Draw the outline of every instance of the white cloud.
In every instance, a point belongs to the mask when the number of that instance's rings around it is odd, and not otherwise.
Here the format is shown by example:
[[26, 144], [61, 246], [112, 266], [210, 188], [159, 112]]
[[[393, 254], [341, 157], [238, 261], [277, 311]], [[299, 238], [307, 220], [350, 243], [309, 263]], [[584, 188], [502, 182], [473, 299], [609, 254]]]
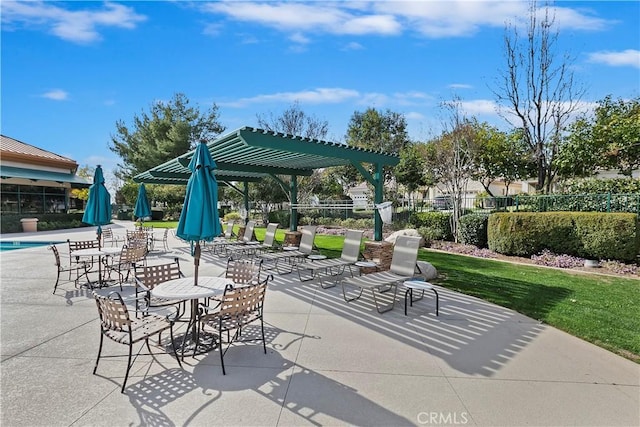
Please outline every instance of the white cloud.
[[346, 44], [341, 50], [345, 51], [349, 51], [360, 50], [364, 49], [364, 46], [359, 43], [355, 42], [350, 42]]
[[462, 110], [467, 114], [471, 116], [476, 115], [496, 115], [498, 110], [498, 106], [495, 101], [491, 100], [481, 99], [476, 100], [466, 101], [460, 101], [460, 106]]
[[68, 99], [68, 93], [65, 91], [61, 89], [53, 89], [51, 90], [46, 92], [41, 95], [41, 97], [53, 100], [59, 101], [63, 101]]
[[21, 26], [27, 28], [45, 28], [54, 35], [62, 39], [77, 43], [88, 43], [101, 39], [97, 27], [113, 27], [131, 29], [135, 28], [137, 24], [147, 19], [144, 15], [136, 14], [132, 8], [118, 3], [111, 3], [107, 2], [99, 9], [69, 10], [59, 6], [60, 3], [52, 3], [41, 1], [2, 1], [1, 6], [3, 29], [14, 29]]
[[411, 120], [422, 120], [426, 119], [426, 116], [424, 114], [417, 112], [412, 111], [405, 114], [406, 119]]
[[300, 44], [306, 44], [310, 42], [310, 39], [302, 34], [303, 33], [295, 33], [291, 35], [290, 34], [289, 38], [292, 42]]
[[612, 51], [602, 51], [589, 54], [589, 62], [601, 63], [612, 66], [630, 66], [640, 68], [640, 50], [630, 49], [616, 52]]
[[235, 108], [243, 108], [253, 104], [276, 103], [282, 102], [291, 103], [297, 101], [303, 104], [331, 104], [343, 102], [350, 99], [357, 99], [360, 95], [358, 91], [339, 88], [316, 88], [318, 89], [293, 92], [281, 92], [273, 94], [264, 94], [251, 97], [243, 98], [230, 102], [218, 102], [220, 106]]
[[225, 15], [232, 19], [245, 22], [253, 22], [283, 31], [288, 31], [355, 35], [374, 34], [388, 35], [401, 33], [402, 29], [401, 25], [391, 14], [366, 14], [353, 7], [351, 3], [335, 2], [323, 3], [271, 2], [267, 3], [253, 2], [216, 2], [203, 5], [201, 9], [207, 12]]
[[469, 89], [473, 88], [473, 86], [468, 84], [458, 83], [454, 83], [449, 85], [448, 84], [448, 88], [455, 89]]
[[[506, 22], [522, 23], [528, 15], [529, 3], [525, 1], [465, 0], [449, 0], [447, 1], [401, 1], [317, 2], [212, 2], [202, 6], [202, 10], [211, 13], [224, 15], [233, 20], [255, 23], [286, 32], [302, 32], [310, 34], [361, 35], [398, 35], [405, 31], [413, 31], [430, 38], [470, 36], [484, 27], [503, 28]], [[603, 29], [615, 22], [596, 17], [590, 10], [565, 7], [554, 7], [550, 9], [555, 16], [555, 22], [558, 28], [595, 31]]]

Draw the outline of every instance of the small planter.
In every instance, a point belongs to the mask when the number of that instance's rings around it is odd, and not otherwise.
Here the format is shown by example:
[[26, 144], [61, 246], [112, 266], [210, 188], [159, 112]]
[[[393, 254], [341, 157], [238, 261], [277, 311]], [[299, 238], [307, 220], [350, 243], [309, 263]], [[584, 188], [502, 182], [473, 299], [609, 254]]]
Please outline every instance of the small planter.
[[589, 268], [599, 268], [600, 266], [600, 262], [597, 260], [588, 260], [588, 259], [584, 261], [584, 267]]
[[36, 218], [24, 218], [20, 220], [21, 224], [22, 224], [23, 232], [37, 232], [37, 225], [38, 219]]

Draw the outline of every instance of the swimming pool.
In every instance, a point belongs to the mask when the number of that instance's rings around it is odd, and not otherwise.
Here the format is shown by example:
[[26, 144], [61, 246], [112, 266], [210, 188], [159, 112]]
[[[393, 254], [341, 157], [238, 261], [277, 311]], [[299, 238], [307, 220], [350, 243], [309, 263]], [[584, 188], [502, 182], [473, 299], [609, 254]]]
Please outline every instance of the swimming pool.
[[67, 243], [63, 241], [0, 241], [0, 251], [5, 251], [23, 249], [49, 245], [56, 244]]

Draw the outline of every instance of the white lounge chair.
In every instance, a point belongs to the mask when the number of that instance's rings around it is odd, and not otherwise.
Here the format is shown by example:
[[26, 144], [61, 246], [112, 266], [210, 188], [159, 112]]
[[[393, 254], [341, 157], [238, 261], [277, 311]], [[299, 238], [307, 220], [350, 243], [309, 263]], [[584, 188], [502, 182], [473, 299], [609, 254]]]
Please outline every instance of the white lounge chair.
[[[311, 262], [299, 263], [297, 265], [298, 274], [301, 281], [311, 280], [317, 278], [321, 287], [326, 289], [336, 286], [337, 282], [335, 281], [331, 284], [324, 285], [322, 278], [327, 276], [336, 277], [342, 275], [347, 267], [353, 278], [352, 266], [359, 260], [361, 242], [362, 242], [363, 231], [355, 230], [347, 230], [340, 258], [311, 260]], [[300, 270], [305, 270], [310, 271], [310, 277], [304, 279]]]
[[[360, 298], [364, 289], [371, 290], [376, 308], [379, 313], [383, 313], [394, 308], [399, 283], [413, 279], [415, 274], [418, 251], [421, 239], [417, 237], [403, 236], [399, 236], [396, 241], [393, 251], [392, 259], [390, 270], [372, 273], [345, 279], [342, 280], [343, 295], [346, 302], [350, 302]], [[391, 303], [386, 307], [381, 310], [376, 293], [386, 292], [394, 290], [393, 299]], [[347, 292], [345, 286], [352, 286], [360, 289], [357, 296], [353, 297], [347, 297]]]
[[[302, 233], [300, 244], [298, 248], [292, 247], [283, 247], [282, 251], [259, 254], [258, 257], [266, 263], [269, 262], [273, 262], [274, 264], [273, 268], [280, 274], [288, 273], [292, 272], [295, 265], [300, 262], [304, 262], [307, 256], [313, 254], [314, 241], [317, 228], [316, 226], [305, 226], [300, 228]], [[279, 265], [283, 260], [289, 264], [288, 271], [281, 272]]]

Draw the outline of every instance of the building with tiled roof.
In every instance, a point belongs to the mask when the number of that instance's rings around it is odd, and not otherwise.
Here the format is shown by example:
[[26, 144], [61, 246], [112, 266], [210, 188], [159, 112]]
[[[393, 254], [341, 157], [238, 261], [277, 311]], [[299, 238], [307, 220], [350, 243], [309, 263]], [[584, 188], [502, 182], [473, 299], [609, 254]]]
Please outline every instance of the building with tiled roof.
[[75, 188], [86, 188], [91, 184], [83, 178], [76, 175], [78, 164], [74, 160], [0, 134], [0, 211], [4, 214], [29, 214], [66, 212], [70, 207], [70, 189]]

